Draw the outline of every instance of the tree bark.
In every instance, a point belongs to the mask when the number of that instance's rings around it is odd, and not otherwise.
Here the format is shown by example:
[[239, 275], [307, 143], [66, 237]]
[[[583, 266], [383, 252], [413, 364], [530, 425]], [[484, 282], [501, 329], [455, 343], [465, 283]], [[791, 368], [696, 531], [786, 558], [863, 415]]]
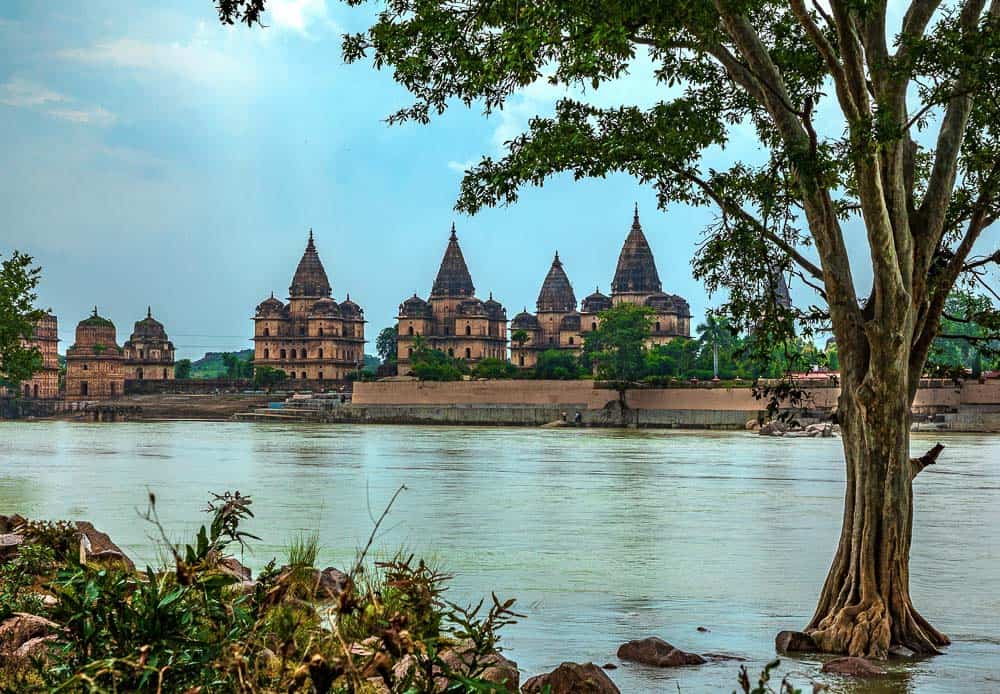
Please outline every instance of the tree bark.
[[[893, 647], [901, 646], [921, 655], [935, 654], [950, 641], [916, 611], [909, 592], [909, 560], [913, 512], [912, 480], [915, 475], [909, 453], [910, 400], [905, 365], [906, 359], [881, 362], [860, 381], [845, 373], [838, 409], [847, 468], [845, 507], [840, 541], [815, 613], [806, 630], [822, 651], [884, 660]], [[935, 459], [940, 448], [931, 451]]]

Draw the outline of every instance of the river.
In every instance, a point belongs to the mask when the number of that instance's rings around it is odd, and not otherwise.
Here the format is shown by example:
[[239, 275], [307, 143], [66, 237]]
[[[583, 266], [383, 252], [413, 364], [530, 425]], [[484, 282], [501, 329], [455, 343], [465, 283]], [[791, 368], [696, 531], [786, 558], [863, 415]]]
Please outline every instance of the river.
[[[741, 432], [625, 431], [594, 429], [513, 429], [181, 422], [104, 424], [5, 421], [0, 424], [0, 513], [20, 512], [33, 517], [87, 519], [110, 534], [137, 562], [156, 561], [151, 528], [137, 517], [150, 490], [156, 493], [160, 515], [172, 537], [188, 538], [205, 517], [201, 512], [209, 491], [236, 490], [253, 495], [256, 517], [247, 529], [264, 537], [245, 562], [256, 570], [274, 555], [281, 561], [288, 541], [303, 532], [319, 531], [322, 565], [346, 567], [369, 535], [372, 523], [399, 485], [406, 485], [374, 545], [384, 555], [402, 548], [436, 560], [456, 575], [450, 598], [465, 602], [484, 596], [516, 597], [526, 618], [503, 633], [508, 656], [519, 663], [523, 679], [567, 660], [617, 663], [616, 646], [629, 639], [657, 634], [686, 651], [728, 653], [745, 657], [752, 674], [774, 655], [773, 638], [780, 629], [800, 629], [808, 621], [835, 547], [841, 517], [844, 473], [839, 439], [768, 439]], [[922, 452], [940, 438], [947, 447], [938, 464], [918, 476], [910, 585], [918, 609], [954, 641], [946, 655], [906, 665], [891, 664], [892, 675], [876, 685], [850, 685], [831, 679], [836, 692], [1000, 692], [1000, 437], [980, 435], [914, 436], [913, 451]], [[662, 671], [626, 664], [608, 673], [624, 692], [734, 691], [739, 663], [729, 662]], [[806, 691], [818, 676], [819, 661], [784, 659], [780, 670]]]

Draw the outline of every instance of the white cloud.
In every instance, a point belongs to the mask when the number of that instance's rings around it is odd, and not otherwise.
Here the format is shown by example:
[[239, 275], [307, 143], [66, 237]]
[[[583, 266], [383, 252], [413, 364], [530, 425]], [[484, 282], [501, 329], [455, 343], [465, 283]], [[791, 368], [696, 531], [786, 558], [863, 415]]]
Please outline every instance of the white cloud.
[[11, 107], [32, 108], [43, 106], [49, 104], [71, 101], [68, 97], [47, 88], [39, 84], [18, 78], [14, 78], [0, 86], [0, 103]]
[[330, 19], [325, 0], [273, 0], [267, 5], [273, 25], [278, 28], [291, 30], [308, 37], [310, 36], [309, 27], [317, 26], [331, 30], [337, 30], [336, 24]]
[[0, 86], [0, 104], [17, 108], [25, 108], [42, 112], [55, 118], [79, 124], [101, 126], [111, 126], [117, 119], [116, 115], [100, 106], [88, 106], [77, 103], [73, 98], [50, 89], [40, 84], [19, 78], [13, 78]]
[[93, 107], [51, 109], [45, 112], [49, 115], [64, 120], [76, 123], [103, 126], [109, 126], [115, 123], [117, 119], [116, 115], [99, 106]]
[[89, 48], [63, 50], [58, 55], [63, 58], [86, 63], [111, 65], [116, 67], [141, 71], [155, 71], [171, 73], [194, 82], [214, 84], [235, 80], [243, 81], [251, 78], [252, 72], [231, 56], [208, 46], [206, 42], [198, 40], [168, 43], [153, 43], [127, 38], [122, 38], [109, 42], [98, 44]]

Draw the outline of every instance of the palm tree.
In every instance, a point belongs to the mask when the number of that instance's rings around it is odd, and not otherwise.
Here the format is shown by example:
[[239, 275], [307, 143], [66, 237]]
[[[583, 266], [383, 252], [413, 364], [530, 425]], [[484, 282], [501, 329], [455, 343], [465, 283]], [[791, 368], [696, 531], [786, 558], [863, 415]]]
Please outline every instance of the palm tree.
[[720, 319], [710, 311], [706, 316], [705, 322], [697, 326], [696, 330], [699, 335], [699, 341], [703, 344], [708, 344], [712, 346], [713, 360], [713, 371], [714, 379], [718, 379], [719, 359], [719, 348], [726, 340], [729, 334], [729, 329], [724, 319]]

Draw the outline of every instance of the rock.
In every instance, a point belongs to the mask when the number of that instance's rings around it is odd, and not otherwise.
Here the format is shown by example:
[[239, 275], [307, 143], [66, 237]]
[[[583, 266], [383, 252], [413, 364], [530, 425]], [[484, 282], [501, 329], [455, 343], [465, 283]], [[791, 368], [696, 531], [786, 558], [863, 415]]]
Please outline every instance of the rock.
[[759, 435], [776, 436], [784, 436], [788, 429], [787, 425], [783, 422], [779, 420], [772, 420], [763, 424], [758, 431]]
[[21, 646], [34, 639], [51, 635], [60, 628], [58, 624], [42, 617], [26, 613], [15, 613], [0, 624], [0, 652], [14, 654]]
[[755, 419], [750, 419], [745, 424], [745, 430], [750, 431], [757, 431], [760, 427], [760, 422]]
[[108, 564], [121, 563], [130, 571], [135, 571], [135, 565], [111, 539], [107, 534], [97, 530], [89, 521], [77, 521], [76, 526], [80, 536], [80, 548], [81, 560], [101, 564]]
[[818, 648], [810, 635], [804, 632], [792, 631], [780, 631], [776, 638], [775, 646], [778, 653], [782, 654], [790, 652], [817, 652]]
[[831, 660], [824, 664], [821, 670], [825, 673], [845, 675], [862, 678], [875, 677], [882, 676], [887, 674], [885, 670], [874, 665], [866, 659], [858, 657], [844, 657]]
[[10, 516], [0, 515], [0, 533], [9, 533], [14, 532], [17, 528], [25, 523], [26, 519], [22, 516], [18, 514], [13, 514]]
[[242, 583], [249, 582], [251, 578], [251, 570], [240, 563], [235, 557], [227, 556], [219, 560], [217, 564], [218, 568], [224, 573], [236, 579]]
[[622, 645], [618, 650], [617, 654], [620, 659], [658, 667], [671, 667], [702, 664], [706, 662], [700, 655], [684, 652], [656, 636], [638, 640], [634, 640]]
[[618, 666], [612, 663], [607, 663], [602, 666], [602, 669], [609, 670], [614, 670], [618, 668]]
[[13, 558], [17, 555], [18, 549], [24, 541], [24, 536], [16, 533], [4, 533], [0, 535], [0, 562], [4, 562]]
[[332, 567], [328, 567], [318, 572], [317, 581], [316, 598], [323, 600], [337, 600], [347, 587], [350, 579], [348, 575]]
[[711, 630], [706, 627], [702, 626], [697, 626], [697, 631], [704, 633], [711, 632], [709, 631]]
[[819, 432], [801, 431], [788, 431], [783, 434], [784, 438], [807, 438], [819, 436]]
[[440, 654], [441, 658], [452, 671], [469, 674], [473, 663], [486, 667], [477, 677], [487, 682], [500, 685], [511, 691], [518, 691], [520, 680], [520, 675], [516, 663], [507, 659], [499, 653], [493, 653], [483, 656], [475, 656], [472, 643], [467, 641], [455, 647], [442, 650]]
[[28, 660], [46, 655], [50, 643], [56, 640], [56, 635], [49, 635], [32, 638], [26, 641], [13, 652], [13, 657], [17, 659], [23, 659]]
[[565, 662], [551, 672], [533, 677], [526, 681], [521, 690], [523, 694], [540, 694], [548, 685], [550, 694], [620, 694], [620, 690], [601, 669], [592, 663], [579, 664], [570, 662]]

